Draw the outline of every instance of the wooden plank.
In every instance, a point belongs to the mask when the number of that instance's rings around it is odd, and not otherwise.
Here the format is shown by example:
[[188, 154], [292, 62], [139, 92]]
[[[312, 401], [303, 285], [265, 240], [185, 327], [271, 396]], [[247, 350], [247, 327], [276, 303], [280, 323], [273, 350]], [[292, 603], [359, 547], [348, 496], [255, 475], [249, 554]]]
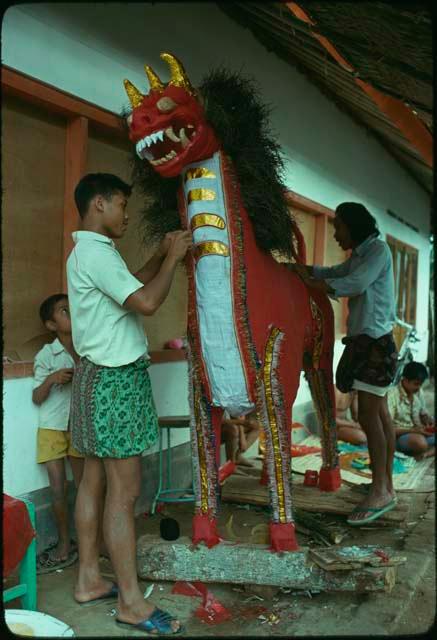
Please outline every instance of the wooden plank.
[[[201, 581], [207, 583], [221, 583], [281, 586], [299, 590], [334, 592], [345, 591], [359, 593], [382, 591], [390, 592], [395, 582], [396, 570], [394, 566], [364, 566], [348, 571], [326, 571], [317, 565], [311, 558], [307, 547], [294, 552], [272, 553], [267, 545], [255, 544], [237, 544], [224, 541], [210, 549], [203, 545], [193, 546], [189, 537], [181, 537], [176, 541], [164, 541], [157, 535], [146, 534], [139, 539], [137, 547], [137, 569], [140, 577], [147, 580], [186, 581]], [[345, 554], [349, 548], [344, 546]]]
[[[302, 479], [293, 477], [292, 490], [292, 499], [293, 507], [311, 512], [324, 513], [333, 513], [343, 515], [349, 515], [355, 506], [361, 502], [363, 498], [362, 493], [353, 490], [343, 484], [338, 491], [332, 493], [328, 492], [321, 492], [318, 488], [304, 486]], [[228, 502], [252, 504], [261, 506], [269, 504], [269, 494], [268, 487], [259, 483], [259, 479], [255, 477], [231, 475], [225, 482], [222, 488], [222, 501]], [[395, 509], [384, 514], [377, 521], [381, 523], [397, 523], [405, 521], [408, 515], [409, 505], [400, 499]]]
[[64, 194], [64, 217], [63, 240], [62, 281], [63, 291], [67, 292], [66, 265], [66, 260], [73, 247], [72, 233], [80, 228], [80, 218], [77, 211], [74, 200], [74, 191], [77, 184], [85, 173], [87, 158], [88, 130], [88, 122], [87, 118], [81, 116], [72, 119], [67, 123], [65, 153], [65, 171]]
[[352, 547], [334, 548], [315, 548], [309, 549], [309, 557], [322, 568], [329, 571], [342, 570], [349, 570], [359, 568], [364, 565], [377, 566], [396, 566], [405, 563], [407, 558], [390, 549], [381, 550], [377, 545], [370, 545], [366, 547], [360, 547], [356, 546]]

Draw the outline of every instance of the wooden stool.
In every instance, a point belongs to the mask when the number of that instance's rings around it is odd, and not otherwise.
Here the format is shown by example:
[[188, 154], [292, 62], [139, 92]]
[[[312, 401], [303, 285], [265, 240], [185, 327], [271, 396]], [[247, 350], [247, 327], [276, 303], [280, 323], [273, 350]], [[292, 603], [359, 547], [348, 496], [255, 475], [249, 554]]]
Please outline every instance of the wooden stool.
[[[190, 415], [184, 416], [167, 416], [159, 418], [159, 475], [158, 488], [152, 503], [151, 510], [152, 516], [156, 511], [156, 506], [158, 502], [165, 502], [169, 503], [194, 501], [194, 496], [193, 492], [185, 488], [171, 487], [172, 478], [171, 469], [172, 464], [171, 443], [171, 430], [177, 428], [188, 428], [190, 425]], [[163, 476], [163, 430], [167, 430], [166, 476], [165, 481], [165, 488], [163, 488], [164, 481]], [[182, 494], [189, 494], [177, 497], [168, 494]]]

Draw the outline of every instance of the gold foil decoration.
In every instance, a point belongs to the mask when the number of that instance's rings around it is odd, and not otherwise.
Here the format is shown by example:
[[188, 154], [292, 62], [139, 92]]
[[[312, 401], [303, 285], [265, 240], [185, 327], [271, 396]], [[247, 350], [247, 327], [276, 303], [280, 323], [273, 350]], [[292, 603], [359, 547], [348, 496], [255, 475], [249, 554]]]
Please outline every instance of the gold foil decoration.
[[129, 80], [125, 79], [124, 82], [124, 86], [132, 107], [133, 108], [140, 106], [143, 100], [143, 95]]
[[181, 62], [172, 54], [165, 52], [160, 54], [161, 59], [165, 61], [169, 65], [171, 73], [171, 78], [169, 84], [174, 86], [183, 88], [192, 95], [196, 94], [195, 90], [192, 86], [183, 66]]
[[273, 372], [273, 354], [276, 341], [280, 333], [279, 329], [273, 328], [271, 332], [266, 346], [264, 367], [263, 368], [263, 376], [266, 399], [266, 403], [269, 420], [269, 424], [272, 437], [273, 455], [278, 496], [278, 505], [279, 519], [280, 523], [286, 523], [285, 497], [284, 494], [284, 479], [282, 473], [282, 466], [280, 444], [273, 397], [273, 392], [271, 384], [271, 376]]
[[188, 169], [185, 175], [184, 180], [185, 183], [190, 180], [200, 178], [216, 178], [216, 174], [212, 171], [207, 168], [203, 167], [199, 167]]
[[224, 257], [229, 257], [229, 249], [224, 243], [217, 241], [206, 241], [196, 244], [194, 247], [194, 255], [196, 260], [208, 255], [220, 255]]
[[201, 496], [201, 511], [204, 513], [208, 513], [208, 477], [206, 460], [204, 439], [203, 436], [201, 418], [199, 407], [200, 407], [200, 399], [198, 396], [198, 391], [194, 385], [194, 395], [193, 400], [197, 438], [197, 445], [199, 460], [200, 486]]
[[197, 228], [205, 226], [211, 226], [220, 229], [225, 229], [226, 224], [222, 217], [218, 215], [209, 213], [201, 213], [193, 216], [190, 223], [190, 227], [193, 232]]
[[209, 189], [200, 188], [198, 189], [194, 189], [189, 191], [188, 196], [188, 204], [194, 201], [210, 201], [215, 200], [216, 196], [216, 192]]
[[145, 65], [145, 70], [149, 83], [151, 91], [163, 92], [164, 88], [164, 85], [158, 76], [149, 65]]
[[323, 334], [321, 313], [319, 308], [313, 299], [310, 296], [310, 306], [312, 315], [316, 322], [317, 328], [314, 340], [315, 341], [313, 353], [313, 368], [318, 369], [322, 348], [322, 332]]

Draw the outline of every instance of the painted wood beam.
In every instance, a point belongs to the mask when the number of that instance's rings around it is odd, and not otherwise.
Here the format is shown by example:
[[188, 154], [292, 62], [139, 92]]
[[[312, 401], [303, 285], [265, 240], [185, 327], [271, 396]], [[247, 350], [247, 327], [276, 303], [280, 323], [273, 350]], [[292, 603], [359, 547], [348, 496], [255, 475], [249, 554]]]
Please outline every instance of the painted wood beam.
[[328, 229], [328, 215], [317, 215], [315, 222], [314, 253], [313, 258], [313, 265], [324, 265], [325, 261], [327, 243]]
[[[379, 562], [372, 549], [353, 547], [341, 547], [349, 562], [339, 570], [325, 569], [320, 566], [316, 557], [312, 555], [307, 547], [294, 552], [272, 553], [267, 545], [263, 544], [236, 543], [224, 541], [210, 549], [202, 544], [194, 546], [188, 537], [181, 537], [174, 541], [166, 541], [154, 534], [146, 534], [139, 538], [137, 545], [137, 571], [140, 578], [148, 580], [183, 581], [192, 582], [265, 585], [317, 592], [353, 592], [358, 593], [381, 592], [390, 592], [395, 584], [396, 566]], [[356, 563], [359, 568], [349, 568], [354, 556], [365, 554], [369, 552], [370, 564]], [[381, 549], [389, 559], [392, 554], [391, 550]], [[379, 563], [379, 566], [371, 566], [372, 562]]]
[[62, 290], [67, 293], [67, 288], [66, 271], [65, 267], [67, 258], [73, 247], [72, 233], [80, 228], [80, 218], [77, 211], [74, 200], [74, 190], [77, 184], [86, 171], [88, 139], [88, 119], [82, 116], [71, 119], [68, 123], [66, 130], [65, 159], [64, 188], [63, 236], [62, 251]]
[[41, 81], [6, 66], [2, 65], [1, 76], [2, 89], [5, 95], [10, 95], [20, 98], [28, 103], [35, 104], [46, 109], [52, 113], [56, 113], [68, 119], [80, 116], [87, 118], [95, 127], [109, 132], [121, 139], [125, 139], [125, 133], [122, 126], [122, 120], [118, 115], [79, 98]]

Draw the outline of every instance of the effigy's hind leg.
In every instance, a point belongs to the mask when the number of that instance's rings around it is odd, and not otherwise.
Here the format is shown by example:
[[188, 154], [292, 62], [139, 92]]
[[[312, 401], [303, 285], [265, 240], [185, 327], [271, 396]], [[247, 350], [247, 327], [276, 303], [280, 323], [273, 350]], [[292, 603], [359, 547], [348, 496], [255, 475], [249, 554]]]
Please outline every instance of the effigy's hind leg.
[[330, 317], [324, 320], [318, 305], [310, 297], [311, 309], [316, 329], [314, 337], [313, 352], [304, 359], [304, 366], [312, 397], [316, 409], [321, 430], [322, 458], [322, 466], [319, 472], [319, 489], [326, 491], [336, 491], [341, 485], [341, 481], [337, 443], [337, 435], [335, 415], [335, 399], [332, 370], [333, 338], [330, 334], [332, 321]]
[[270, 500], [272, 512], [272, 519], [269, 526], [271, 546], [274, 551], [293, 551], [298, 549], [292, 514], [290, 480], [290, 441], [288, 423], [282, 391], [277, 374], [281, 343], [283, 338], [283, 333], [273, 327], [266, 345], [263, 368], [259, 385], [257, 403], [257, 411], [263, 423], [265, 436], [265, 468], [267, 472], [270, 494]]
[[321, 427], [322, 461], [322, 466], [319, 472], [319, 489], [326, 491], [335, 491], [341, 486], [341, 480], [337, 446], [337, 439], [335, 415], [335, 407], [331, 399], [330, 388], [332, 385], [332, 372], [328, 369], [319, 368], [306, 370], [306, 375], [310, 388], [313, 401], [317, 412], [319, 423]]

